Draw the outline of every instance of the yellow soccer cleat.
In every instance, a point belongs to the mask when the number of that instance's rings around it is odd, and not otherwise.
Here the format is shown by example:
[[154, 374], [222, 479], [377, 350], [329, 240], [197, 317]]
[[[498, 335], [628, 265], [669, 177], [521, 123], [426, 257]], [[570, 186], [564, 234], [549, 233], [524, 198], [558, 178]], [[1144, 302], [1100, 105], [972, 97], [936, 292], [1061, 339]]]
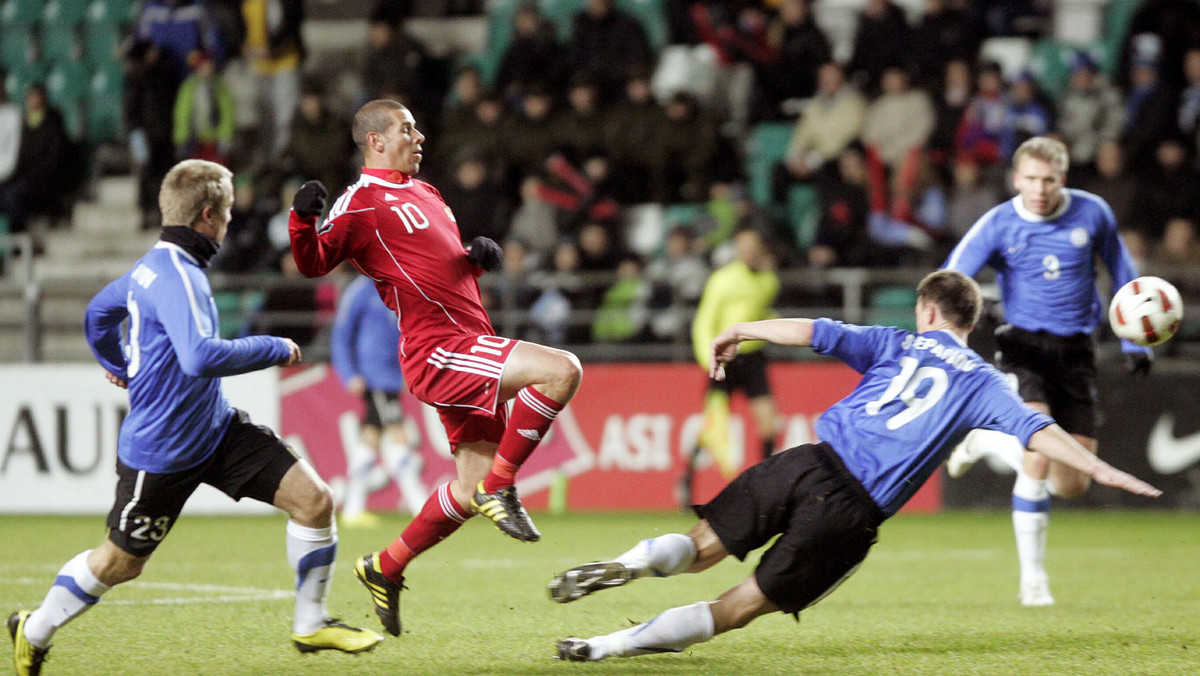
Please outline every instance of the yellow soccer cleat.
[[399, 595], [404, 588], [403, 581], [395, 582], [387, 578], [381, 571], [378, 561], [378, 554], [369, 554], [360, 558], [355, 564], [355, 574], [360, 583], [370, 591], [375, 607], [376, 613], [386, 631], [393, 636], [399, 636], [401, 632], [401, 623], [399, 615], [400, 606]]
[[491, 519], [498, 529], [517, 540], [528, 542], [534, 542], [540, 539], [540, 533], [519, 500], [515, 486], [510, 486], [491, 493], [485, 491], [484, 482], [480, 481], [470, 503], [471, 511]]
[[7, 620], [7, 627], [13, 642], [13, 663], [17, 676], [39, 676], [50, 647], [39, 648], [30, 643], [25, 637], [24, 632], [25, 622], [32, 612], [25, 610], [20, 610], [13, 613]]
[[349, 626], [334, 619], [327, 619], [325, 626], [313, 633], [306, 635], [292, 634], [292, 639], [297, 649], [302, 653], [309, 653], [324, 650], [336, 650], [347, 653], [354, 654], [372, 650], [375, 646], [383, 640], [383, 636], [368, 630]]

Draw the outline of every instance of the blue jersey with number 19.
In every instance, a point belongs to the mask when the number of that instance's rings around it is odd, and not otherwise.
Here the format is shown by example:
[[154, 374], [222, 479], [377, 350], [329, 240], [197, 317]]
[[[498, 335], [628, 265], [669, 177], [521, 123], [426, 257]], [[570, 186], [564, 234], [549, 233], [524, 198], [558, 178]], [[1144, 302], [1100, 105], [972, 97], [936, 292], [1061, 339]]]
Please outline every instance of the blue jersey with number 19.
[[859, 480], [887, 517], [893, 515], [922, 485], [971, 429], [981, 428], [1008, 432], [1025, 444], [1035, 432], [1053, 423], [1053, 419], [1024, 405], [998, 371], [949, 331], [933, 331], [917, 334], [894, 328], [856, 326], [821, 318], [813, 323], [812, 349], [839, 358], [864, 376], [854, 391], [826, 411], [815, 424], [818, 437], [836, 451], [850, 472]]

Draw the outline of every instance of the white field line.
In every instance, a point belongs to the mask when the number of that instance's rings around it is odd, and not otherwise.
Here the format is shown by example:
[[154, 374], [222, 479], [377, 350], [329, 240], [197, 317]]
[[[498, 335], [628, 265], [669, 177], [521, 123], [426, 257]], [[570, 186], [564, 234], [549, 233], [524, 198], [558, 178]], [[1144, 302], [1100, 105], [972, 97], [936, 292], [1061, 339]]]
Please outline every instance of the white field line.
[[[290, 590], [266, 589], [262, 588], [218, 585], [205, 585], [165, 582], [139, 582], [135, 581], [122, 586], [138, 589], [152, 589], [217, 595], [172, 597], [151, 599], [114, 599], [105, 601], [105, 605], [182, 605], [208, 603], [254, 602], [290, 599], [294, 599], [294, 592]], [[47, 584], [47, 580], [40, 578], [0, 578], [0, 584], [27, 585], [43, 586]]]

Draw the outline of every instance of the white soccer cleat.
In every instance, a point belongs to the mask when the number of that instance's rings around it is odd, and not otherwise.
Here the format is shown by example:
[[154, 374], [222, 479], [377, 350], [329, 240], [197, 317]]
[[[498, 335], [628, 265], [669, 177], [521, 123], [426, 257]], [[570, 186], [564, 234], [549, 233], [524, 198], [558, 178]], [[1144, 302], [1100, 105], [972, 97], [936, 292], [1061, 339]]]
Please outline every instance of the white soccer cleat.
[[952, 478], [959, 478], [964, 474], [977, 462], [984, 456], [982, 445], [975, 441], [977, 430], [971, 430], [959, 445], [955, 447], [946, 464], [948, 474]]
[[1054, 605], [1055, 601], [1050, 592], [1048, 581], [1048, 577], [1042, 576], [1029, 581], [1022, 582], [1021, 587], [1020, 600], [1022, 605], [1028, 607], [1037, 607]]

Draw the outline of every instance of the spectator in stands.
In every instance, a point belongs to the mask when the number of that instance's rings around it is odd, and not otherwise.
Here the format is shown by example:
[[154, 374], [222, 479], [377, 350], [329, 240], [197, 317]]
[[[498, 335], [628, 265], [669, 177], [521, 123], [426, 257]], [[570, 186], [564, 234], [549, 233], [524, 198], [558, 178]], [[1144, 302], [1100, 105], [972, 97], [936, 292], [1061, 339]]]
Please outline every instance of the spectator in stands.
[[[265, 194], [247, 174], [240, 174], [235, 177], [234, 188], [234, 200], [226, 236], [217, 254], [212, 260], [210, 266], [215, 271], [237, 274], [271, 271], [276, 264], [278, 256], [268, 235], [268, 224], [272, 216], [280, 209], [273, 195]], [[260, 179], [260, 183], [266, 183], [265, 188], [271, 184]]]
[[176, 98], [174, 110], [173, 141], [177, 156], [181, 159], [201, 159], [227, 165], [235, 130], [235, 116], [233, 96], [226, 82], [209, 56], [204, 53], [197, 53], [192, 56], [193, 71], [180, 88]]
[[714, 89], [714, 102], [718, 118], [728, 125], [726, 135], [735, 138], [740, 138], [748, 127], [753, 94], [756, 82], [761, 82], [764, 73], [777, 63], [778, 56], [767, 37], [767, 16], [763, 8], [753, 3], [697, 2], [692, 5], [691, 13], [699, 38], [714, 50], [717, 60], [717, 79]]
[[[442, 108], [440, 123], [441, 132], [435, 140], [431, 139], [427, 144], [438, 148], [437, 154], [442, 154], [445, 150], [445, 137], [459, 133], [471, 124], [475, 116], [475, 107], [485, 93], [481, 73], [477, 67], [468, 65], [460, 68], [455, 73], [449, 94]], [[454, 158], [454, 153], [448, 153], [446, 157]]]
[[653, 98], [648, 73], [637, 67], [628, 75], [624, 97], [607, 116], [605, 124], [605, 152], [617, 169], [610, 178], [614, 199], [623, 204], [638, 204], [652, 201], [655, 196], [654, 177], [659, 158], [658, 149], [663, 127], [667, 124], [666, 114]]
[[575, 17], [571, 36], [565, 47], [565, 71], [569, 73], [586, 72], [595, 80], [604, 100], [612, 100], [618, 96], [631, 69], [636, 66], [650, 71], [654, 57], [644, 30], [636, 20], [615, 9], [613, 0], [587, 0], [585, 9]]
[[984, 181], [980, 169], [970, 157], [962, 157], [955, 163], [953, 173], [953, 186], [950, 192], [947, 207], [947, 234], [952, 243], [957, 243], [976, 222], [1002, 199], [1000, 192], [994, 185]]
[[586, 73], [579, 72], [573, 75], [567, 93], [567, 109], [555, 118], [554, 145], [572, 162], [581, 163], [588, 158], [604, 154], [606, 149], [605, 134], [606, 114], [600, 107], [596, 85]]
[[647, 306], [651, 288], [642, 275], [642, 264], [636, 256], [628, 254], [621, 258], [616, 268], [616, 281], [603, 292], [592, 322], [592, 339], [597, 342], [629, 342], [645, 340], [650, 311]]
[[658, 148], [659, 156], [656, 168], [656, 186], [659, 201], [666, 203], [699, 202], [706, 199], [713, 170], [717, 141], [717, 127], [700, 108], [697, 99], [687, 92], [678, 92], [670, 98], [665, 108], [667, 123], [662, 129]]
[[336, 312], [338, 288], [333, 278], [325, 278], [312, 283], [301, 274], [289, 250], [285, 250], [278, 256], [276, 267], [282, 274], [282, 278], [267, 288], [259, 306], [252, 312], [243, 335], [258, 335], [268, 331], [273, 335], [290, 339], [302, 347], [311, 346], [320, 334], [330, 327]]
[[507, 160], [512, 170], [509, 181], [518, 185], [525, 177], [539, 172], [554, 148], [555, 118], [551, 93], [543, 83], [536, 83], [528, 89], [517, 113], [506, 120], [500, 141], [500, 152]]
[[1195, 155], [1200, 149], [1200, 46], [1188, 50], [1184, 56], [1184, 74], [1186, 85], [1180, 93], [1177, 113], [1178, 127], [1181, 133], [1194, 140], [1190, 149]]
[[1163, 65], [1162, 79], [1168, 89], [1177, 90], [1187, 85], [1183, 72], [1185, 51], [1190, 48], [1200, 46], [1200, 5], [1192, 0], [1145, 0], [1131, 17], [1119, 56], [1118, 84], [1128, 89], [1134, 86], [1134, 71], [1137, 61], [1145, 59], [1154, 60]]
[[364, 92], [363, 101], [379, 99], [393, 93], [401, 95], [403, 104], [410, 108], [419, 119], [426, 119], [426, 112], [436, 108], [431, 101], [432, 94], [425, 86], [424, 75], [428, 58], [424, 45], [405, 30], [402, 14], [391, 9], [386, 2], [381, 2], [369, 18], [366, 55], [362, 77]]
[[1195, 267], [1200, 264], [1200, 245], [1197, 241], [1196, 222], [1195, 217], [1177, 216], [1169, 219], [1166, 224], [1162, 241], [1155, 250], [1152, 259], [1155, 263], [1170, 265]]
[[645, 267], [645, 278], [651, 286], [650, 298], [647, 303], [652, 315], [649, 320], [649, 327], [652, 337], [661, 340], [687, 339], [691, 313], [698, 303], [710, 270], [703, 258], [697, 252], [697, 244], [691, 229], [686, 226], [675, 226], [668, 233], [661, 253]]
[[457, 113], [453, 107], [439, 138], [430, 141], [438, 144], [438, 154], [450, 158], [455, 157], [465, 149], [472, 148], [484, 157], [489, 165], [489, 173], [506, 186], [509, 182], [509, 165], [504, 150], [505, 141], [510, 125], [502, 99], [498, 94], [490, 90], [479, 92], [478, 100], [462, 114]]
[[1200, 196], [1195, 189], [1200, 183], [1200, 172], [1190, 166], [1186, 141], [1178, 135], [1171, 135], [1159, 142], [1156, 154], [1157, 164], [1152, 170], [1141, 175], [1132, 211], [1133, 220], [1129, 226], [1140, 231], [1152, 248], [1161, 241], [1168, 220], [1174, 217], [1197, 218], [1200, 214]]
[[776, 202], [783, 202], [789, 184], [798, 181], [816, 181], [822, 173], [837, 173], [833, 162], [849, 144], [859, 138], [864, 122], [867, 104], [862, 95], [851, 85], [846, 82], [842, 68], [833, 61], [823, 64], [818, 71], [818, 93], [805, 107], [793, 133], [784, 159], [775, 171], [773, 197]]
[[1154, 168], [1156, 151], [1161, 140], [1177, 127], [1176, 97], [1172, 91], [1160, 81], [1158, 62], [1147, 57], [1134, 60], [1131, 70], [1131, 86], [1126, 98], [1126, 114], [1122, 137], [1130, 167], [1136, 172], [1150, 171]]
[[761, 97], [758, 113], [758, 118], [770, 120], [782, 119], [786, 114], [781, 107], [784, 102], [811, 98], [817, 91], [817, 72], [821, 64], [828, 62], [832, 56], [832, 48], [826, 35], [817, 25], [813, 16], [811, 0], [784, 0], [780, 5], [778, 14], [770, 20], [767, 31], [768, 43], [777, 55], [777, 60], [762, 72], [758, 86]]
[[450, 179], [441, 183], [440, 192], [447, 206], [452, 210], [465, 246], [469, 245], [477, 236], [487, 237], [497, 242], [504, 241], [508, 233], [508, 219], [510, 208], [502, 189], [488, 172], [488, 166], [482, 154], [467, 147], [456, 157]]
[[353, 156], [354, 146], [349, 136], [345, 132], [347, 122], [331, 111], [324, 98], [324, 90], [318, 81], [312, 80], [303, 83], [298, 113], [292, 121], [287, 143], [280, 158], [281, 168], [285, 174], [320, 180], [334, 194], [340, 194], [352, 174], [348, 158]]
[[258, 147], [271, 160], [278, 158], [287, 146], [293, 118], [301, 97], [300, 69], [306, 54], [301, 29], [304, 18], [304, 0], [243, 0], [242, 6], [245, 34], [242, 52], [248, 62], [255, 82], [258, 117]]
[[584, 224], [579, 230], [578, 238], [579, 264], [580, 270], [587, 272], [613, 272], [627, 253], [616, 240], [614, 231], [618, 225], [614, 223], [604, 223], [592, 221]]
[[968, 156], [982, 168], [989, 168], [1001, 163], [1000, 147], [1007, 116], [1007, 102], [1005, 97], [1003, 75], [998, 63], [986, 63], [976, 77], [976, 92], [968, 104], [960, 121], [956, 136], [956, 154]]
[[518, 105], [529, 86], [536, 82], [547, 83], [555, 91], [561, 83], [563, 66], [560, 60], [561, 50], [558, 43], [554, 24], [541, 14], [538, 4], [535, 0], [526, 0], [518, 5], [514, 18], [512, 36], [501, 58], [495, 84], [504, 97], [514, 105]]
[[1022, 71], [1015, 76], [1010, 86], [1007, 98], [1006, 116], [1001, 137], [1000, 153], [1002, 157], [1011, 157], [1019, 145], [1030, 138], [1047, 134], [1053, 129], [1054, 119], [1054, 112], [1052, 104], [1041, 96], [1036, 80], [1030, 71]]
[[539, 198], [557, 208], [558, 227], [563, 233], [576, 234], [582, 225], [590, 221], [609, 222], [618, 218], [620, 214], [619, 206], [608, 193], [608, 162], [598, 156], [585, 161], [582, 168], [578, 168], [559, 153], [553, 153], [545, 163], [546, 175], [537, 188]]
[[867, 0], [859, 16], [854, 40], [853, 55], [847, 69], [852, 81], [864, 91], [872, 93], [877, 91], [884, 71], [893, 66], [908, 67], [914, 60], [914, 50], [910, 40], [912, 33], [903, 10], [890, 0]]
[[981, 36], [965, 9], [949, 0], [926, 0], [921, 18], [913, 32], [911, 48], [914, 55], [917, 85], [927, 88], [934, 88], [941, 79], [948, 63], [956, 59], [971, 59], [978, 52]]
[[[7, 181], [0, 183], [0, 213], [8, 217], [10, 232], [21, 233], [27, 231], [27, 219], [32, 216], [51, 214], [58, 210], [63, 194], [68, 190], [68, 161], [80, 161], [68, 155], [71, 145], [60, 110], [48, 102], [44, 85], [35, 83], [26, 87], [18, 153], [15, 166]], [[41, 246], [35, 243], [35, 252]]]
[[125, 125], [128, 130], [131, 152], [138, 181], [137, 204], [141, 214], [141, 229], [146, 230], [158, 228], [161, 222], [158, 204], [158, 194], [162, 180], [175, 161], [175, 149], [173, 139], [173, 114], [178, 87], [173, 83], [173, 72], [169, 63], [164, 59], [160, 48], [145, 40], [134, 40], [126, 52], [123, 108]]
[[0, 67], [0, 185], [4, 184], [12, 175], [17, 163], [22, 125], [22, 116], [20, 106], [10, 100], [5, 85], [7, 81], [8, 73], [5, 68]]
[[579, 248], [573, 239], [567, 238], [560, 241], [554, 252], [551, 270], [543, 275], [533, 275], [530, 280], [545, 289], [530, 308], [531, 317], [536, 326], [543, 332], [548, 343], [554, 344], [587, 342], [590, 333], [588, 325], [572, 320], [572, 311], [588, 311], [595, 307], [596, 297], [594, 289], [583, 282], [580, 265], [581, 261]]
[[1120, 143], [1114, 140], [1105, 140], [1100, 143], [1096, 151], [1095, 172], [1085, 173], [1078, 183], [1080, 188], [1099, 195], [1109, 204], [1112, 209], [1119, 227], [1123, 230], [1130, 227], [1133, 222], [1133, 207], [1138, 186], [1138, 181], [1126, 168], [1123, 151]]
[[529, 176], [522, 182], [520, 190], [521, 201], [510, 220], [509, 237], [520, 239], [528, 249], [531, 268], [541, 267], [543, 263], [549, 263], [560, 238], [556, 220], [556, 209], [549, 203], [540, 197], [541, 180], [536, 176]]
[[942, 78], [941, 86], [933, 89], [936, 118], [936, 125], [929, 142], [929, 157], [932, 164], [944, 173], [952, 171], [953, 161], [956, 154], [956, 136], [972, 94], [972, 75], [969, 63], [966, 59], [952, 59], [946, 64]]
[[838, 155], [838, 173], [824, 176], [818, 183], [821, 212], [814, 241], [807, 253], [808, 264], [819, 267], [860, 266], [869, 264], [871, 244], [866, 231], [870, 209], [866, 164], [863, 150], [859, 144], [851, 144]]
[[1077, 51], [1072, 59], [1071, 72], [1067, 92], [1061, 103], [1060, 110], [1061, 114], [1057, 127], [1063, 141], [1067, 144], [1072, 162], [1072, 173], [1076, 175], [1094, 171], [1098, 148], [1103, 141], [1119, 139], [1123, 124], [1124, 110], [1120, 93], [1099, 74], [1097, 65], [1085, 51]]
[[178, 88], [189, 75], [195, 54], [204, 52], [219, 65], [224, 65], [226, 51], [221, 40], [219, 26], [212, 16], [203, 0], [145, 0], [141, 5], [135, 33], [136, 39], [148, 41], [161, 49], [164, 56], [172, 68], [172, 85]]
[[930, 98], [923, 90], [910, 88], [909, 74], [903, 67], [893, 66], [884, 70], [881, 82], [882, 94], [868, 106], [862, 132], [862, 140], [865, 146], [869, 179], [872, 185], [872, 194], [881, 197], [882, 203], [871, 205], [874, 210], [889, 212], [894, 218], [910, 222], [914, 220], [914, 200], [923, 165], [925, 148], [936, 124], [936, 114]]

